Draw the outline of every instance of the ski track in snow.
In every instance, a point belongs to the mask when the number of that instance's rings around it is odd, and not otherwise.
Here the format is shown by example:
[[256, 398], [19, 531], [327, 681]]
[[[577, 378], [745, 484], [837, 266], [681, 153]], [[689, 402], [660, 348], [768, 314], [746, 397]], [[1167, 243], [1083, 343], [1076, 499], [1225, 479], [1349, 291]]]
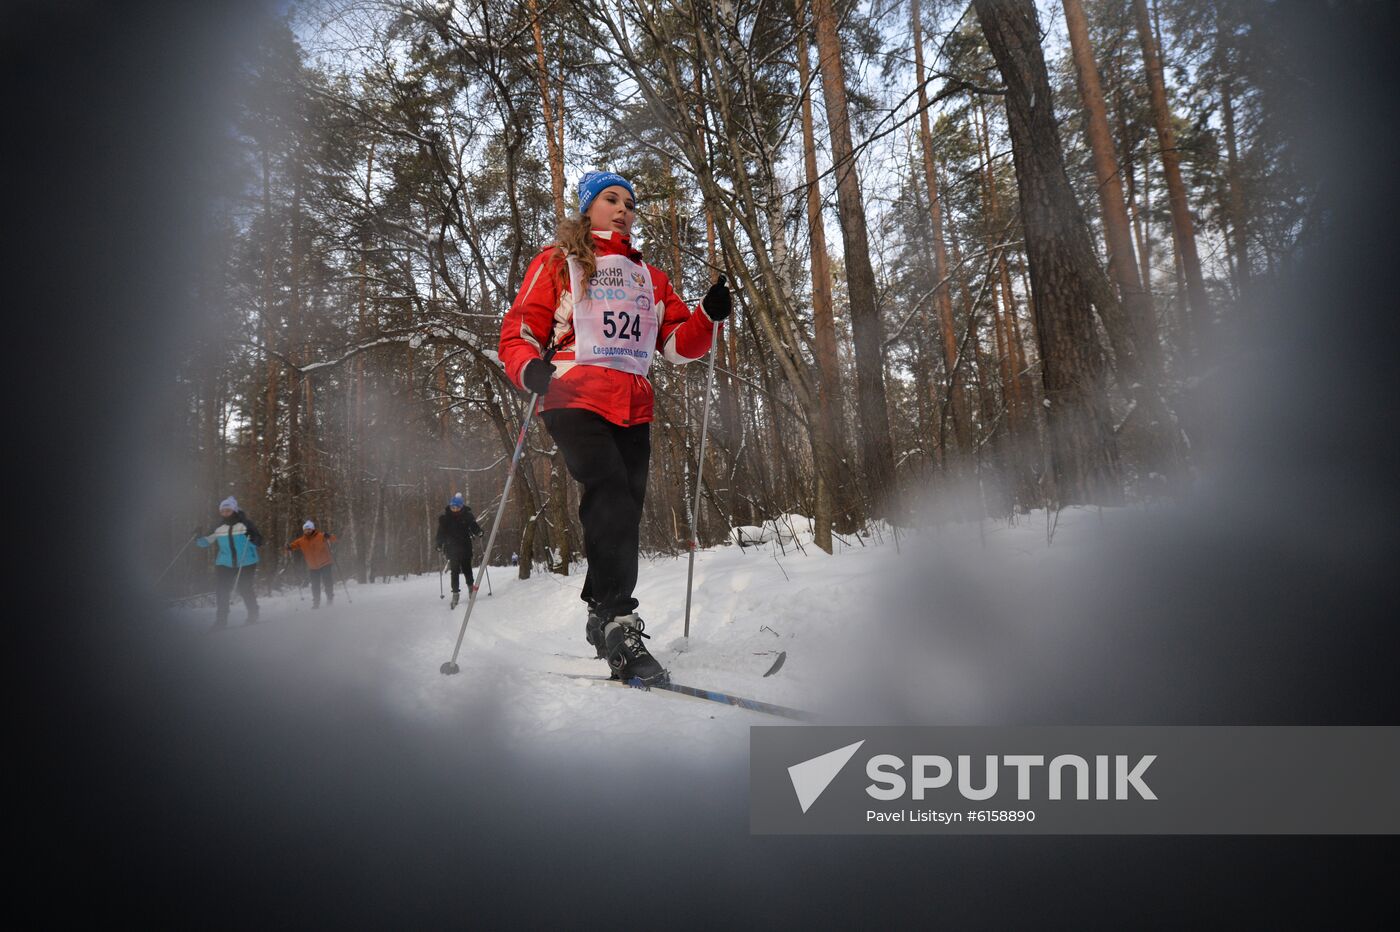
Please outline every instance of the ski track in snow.
[[[449, 611], [432, 574], [370, 585], [350, 584], [353, 605], [340, 585], [335, 603], [313, 611], [296, 589], [261, 599], [261, 623], [242, 631], [243, 606], [235, 600], [229, 631], [206, 637], [213, 609], [172, 609], [174, 628], [211, 663], [241, 677], [287, 664], [309, 689], [371, 691], [386, 711], [410, 725], [488, 727], [505, 745], [528, 750], [632, 748], [654, 755], [747, 755], [749, 726], [783, 724], [782, 720], [734, 707], [657, 691], [649, 693], [557, 674], [607, 674], [583, 638], [582, 567], [565, 578], [541, 572], [522, 582], [511, 567], [492, 567], [490, 596], [483, 585], [458, 657], [460, 675], [442, 676], [438, 667], [450, 657], [466, 604]], [[832, 684], [850, 676], [850, 649], [867, 643], [893, 579], [932, 578], [923, 557], [936, 556], [930, 565], [974, 575], [976, 566], [1037, 567], [1043, 577], [1086, 540], [1101, 539], [1105, 518], [1089, 508], [1063, 511], [1049, 546], [1043, 513], [1010, 524], [989, 522], [902, 536], [898, 553], [891, 534], [826, 555], [800, 533], [801, 550], [793, 542], [721, 547], [697, 553], [690, 639], [683, 638], [687, 560], [683, 557], [643, 560], [637, 593], [651, 649], [676, 682], [812, 711], [839, 721]], [[892, 658], [890, 669], [921, 685], [907, 702], [941, 710], [943, 721], [979, 708], [987, 699], [975, 667], [956, 655], [934, 652], [917, 660]], [[959, 624], [959, 602], [921, 605], [932, 628]], [[1026, 628], [1014, 634], [1042, 641], [1057, 631]], [[763, 678], [781, 650], [789, 655], [780, 673]], [[989, 572], [986, 598], [995, 602], [997, 585]], [[996, 604], [966, 614], [997, 614]]]

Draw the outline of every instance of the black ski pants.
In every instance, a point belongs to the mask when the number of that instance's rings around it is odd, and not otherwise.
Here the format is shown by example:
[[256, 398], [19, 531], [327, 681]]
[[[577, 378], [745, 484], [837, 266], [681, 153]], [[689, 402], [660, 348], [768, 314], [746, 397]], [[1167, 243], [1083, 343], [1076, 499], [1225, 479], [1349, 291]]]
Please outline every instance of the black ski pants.
[[473, 584], [473, 572], [471, 566], [471, 555], [469, 551], [466, 555], [454, 557], [449, 556], [449, 568], [452, 593], [459, 593], [459, 578], [464, 576], [469, 589]]
[[241, 572], [236, 568], [216, 565], [216, 583], [217, 621], [224, 622], [229, 616], [231, 595], [236, 579], [239, 593], [250, 616], [257, 614], [259, 609], [254, 588], [256, 563], [243, 567]]
[[579, 514], [584, 531], [584, 546], [589, 565], [581, 596], [595, 611], [608, 617], [632, 613], [639, 605], [633, 596], [638, 574], [639, 533], [647, 481], [650, 452], [650, 423], [624, 427], [616, 425], [596, 413], [582, 409], [566, 408], [543, 412], [542, 417], [549, 432], [562, 451], [570, 475], [583, 486]]
[[313, 599], [313, 605], [319, 604], [321, 597], [322, 587], [324, 587], [328, 604], [333, 602], [334, 596], [333, 563], [320, 568], [308, 570]]

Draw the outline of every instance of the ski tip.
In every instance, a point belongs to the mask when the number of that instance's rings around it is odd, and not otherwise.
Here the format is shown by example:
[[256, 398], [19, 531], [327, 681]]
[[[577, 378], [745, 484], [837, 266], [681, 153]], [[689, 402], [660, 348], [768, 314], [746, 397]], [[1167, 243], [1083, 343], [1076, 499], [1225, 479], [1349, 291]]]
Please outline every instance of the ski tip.
[[768, 677], [778, 672], [782, 667], [785, 662], [786, 656], [786, 652], [782, 651], [769, 669], [763, 675], [763, 677]]

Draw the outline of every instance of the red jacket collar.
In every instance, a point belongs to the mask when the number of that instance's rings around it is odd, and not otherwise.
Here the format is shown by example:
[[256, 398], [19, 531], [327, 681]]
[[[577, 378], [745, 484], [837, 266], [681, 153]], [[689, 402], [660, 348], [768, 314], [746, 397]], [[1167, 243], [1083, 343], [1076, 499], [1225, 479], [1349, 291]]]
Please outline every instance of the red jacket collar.
[[642, 261], [642, 254], [632, 246], [630, 238], [618, 234], [613, 231], [606, 231], [594, 230], [592, 233], [595, 250], [598, 255], [624, 255], [635, 261]]

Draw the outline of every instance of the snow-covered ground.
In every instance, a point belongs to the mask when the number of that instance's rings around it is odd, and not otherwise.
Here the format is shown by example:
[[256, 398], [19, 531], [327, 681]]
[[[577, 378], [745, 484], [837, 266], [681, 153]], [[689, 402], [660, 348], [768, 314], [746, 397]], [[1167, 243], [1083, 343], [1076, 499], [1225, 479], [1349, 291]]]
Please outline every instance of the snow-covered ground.
[[[1141, 510], [1070, 509], [1048, 521], [1042, 512], [1007, 523], [987, 521], [897, 537], [890, 531], [842, 539], [831, 556], [813, 547], [805, 520], [797, 516], [743, 533], [750, 546], [724, 545], [697, 554], [690, 638], [684, 637], [686, 558], [645, 560], [637, 592], [652, 649], [675, 681], [811, 711], [826, 722], [969, 723], [999, 717], [1008, 684], [1005, 674], [1022, 656], [1053, 657], [1074, 642], [1074, 616], [1025, 610], [1041, 596], [1040, 584], [1079, 558], [1094, 564], [1112, 529], [1144, 518]], [[490, 572], [491, 596], [483, 586], [458, 658], [461, 675], [442, 676], [438, 667], [450, 657], [466, 603], [450, 611], [433, 575], [370, 585], [339, 587], [336, 602], [312, 611], [309, 593], [290, 592], [262, 599], [261, 623], [244, 629], [242, 605], [234, 604], [231, 630], [206, 637], [213, 609], [183, 609], [172, 618], [186, 645], [207, 663], [238, 677], [283, 667], [308, 689], [347, 691], [374, 701], [409, 728], [488, 727], [496, 740], [517, 751], [648, 750], [650, 754], [719, 757], [746, 754], [749, 726], [781, 722], [758, 713], [664, 693], [645, 694], [563, 674], [604, 674], [606, 669], [583, 640], [582, 571], [565, 577], [540, 572], [523, 582], [506, 566]], [[764, 678], [781, 651], [788, 657], [779, 672]], [[1038, 663], [1016, 674], [1018, 681], [1046, 666]]]
[[[664, 693], [646, 694], [564, 674], [602, 675], [608, 670], [583, 639], [582, 567], [567, 577], [544, 573], [519, 581], [513, 568], [498, 566], [489, 571], [491, 594], [482, 588], [458, 656], [459, 676], [441, 676], [439, 667], [451, 654], [467, 602], [452, 611], [439, 595], [439, 579], [430, 575], [370, 585], [349, 584], [350, 603], [341, 586], [335, 603], [312, 610], [309, 591], [262, 597], [260, 623], [245, 628], [241, 603], [234, 603], [229, 630], [206, 636], [214, 611], [207, 607], [180, 610], [173, 619], [189, 648], [213, 663], [251, 669], [289, 662], [305, 663], [307, 680], [322, 680], [327, 688], [369, 690], [397, 717], [431, 726], [495, 718], [507, 743], [596, 746], [603, 733], [614, 746], [632, 736], [650, 743], [660, 736], [677, 750], [713, 752], [717, 745], [746, 748], [748, 726], [777, 721], [750, 711]], [[637, 592], [651, 648], [679, 682], [801, 708], [821, 708], [821, 665], [813, 661], [870, 593], [881, 560], [894, 552], [892, 540], [850, 538], [830, 557], [813, 546], [807, 533], [787, 534], [750, 547], [724, 546], [697, 554], [690, 638], [684, 637], [686, 558], [645, 560]], [[763, 676], [785, 650], [787, 663], [772, 677]]]
[[[768, 923], [818, 928], [858, 912], [864, 926], [960, 907], [991, 923], [1030, 890], [1161, 889], [1162, 855], [1197, 872], [1189, 883], [1233, 876], [1243, 849], [1217, 841], [1190, 849], [1094, 839], [901, 839], [751, 836], [748, 825], [749, 730], [788, 722], [724, 705], [556, 675], [604, 672], [583, 641], [582, 574], [517, 579], [501, 566], [477, 604], [453, 677], [440, 675], [461, 624], [429, 576], [343, 589], [333, 606], [312, 611], [295, 590], [263, 601], [260, 624], [211, 635], [212, 607], [167, 613], [162, 624], [111, 630], [94, 667], [44, 671], [58, 693], [79, 677], [97, 701], [101, 741], [64, 775], [115, 829], [49, 831], [67, 844], [106, 843], [133, 891], [149, 888], [152, 858], [164, 866], [151, 903], [174, 892], [202, 906], [236, 899], [257, 924], [336, 921], [566, 927], [603, 922], [713, 928]], [[1235, 503], [1208, 485], [1181, 507], [1083, 509], [882, 535], [823, 554], [801, 539], [717, 547], [698, 555], [691, 637], [682, 641], [686, 560], [663, 558], [643, 565], [638, 593], [654, 651], [678, 681], [813, 711], [829, 722], [852, 725], [1235, 724], [1356, 721], [1394, 686], [1389, 656], [1376, 648], [1377, 613], [1359, 601], [1393, 549], [1356, 550], [1349, 512], [1298, 533], [1296, 512], [1268, 501]], [[85, 718], [63, 723], [62, 743], [82, 737]], [[782, 670], [765, 679], [777, 651], [787, 651]]]

